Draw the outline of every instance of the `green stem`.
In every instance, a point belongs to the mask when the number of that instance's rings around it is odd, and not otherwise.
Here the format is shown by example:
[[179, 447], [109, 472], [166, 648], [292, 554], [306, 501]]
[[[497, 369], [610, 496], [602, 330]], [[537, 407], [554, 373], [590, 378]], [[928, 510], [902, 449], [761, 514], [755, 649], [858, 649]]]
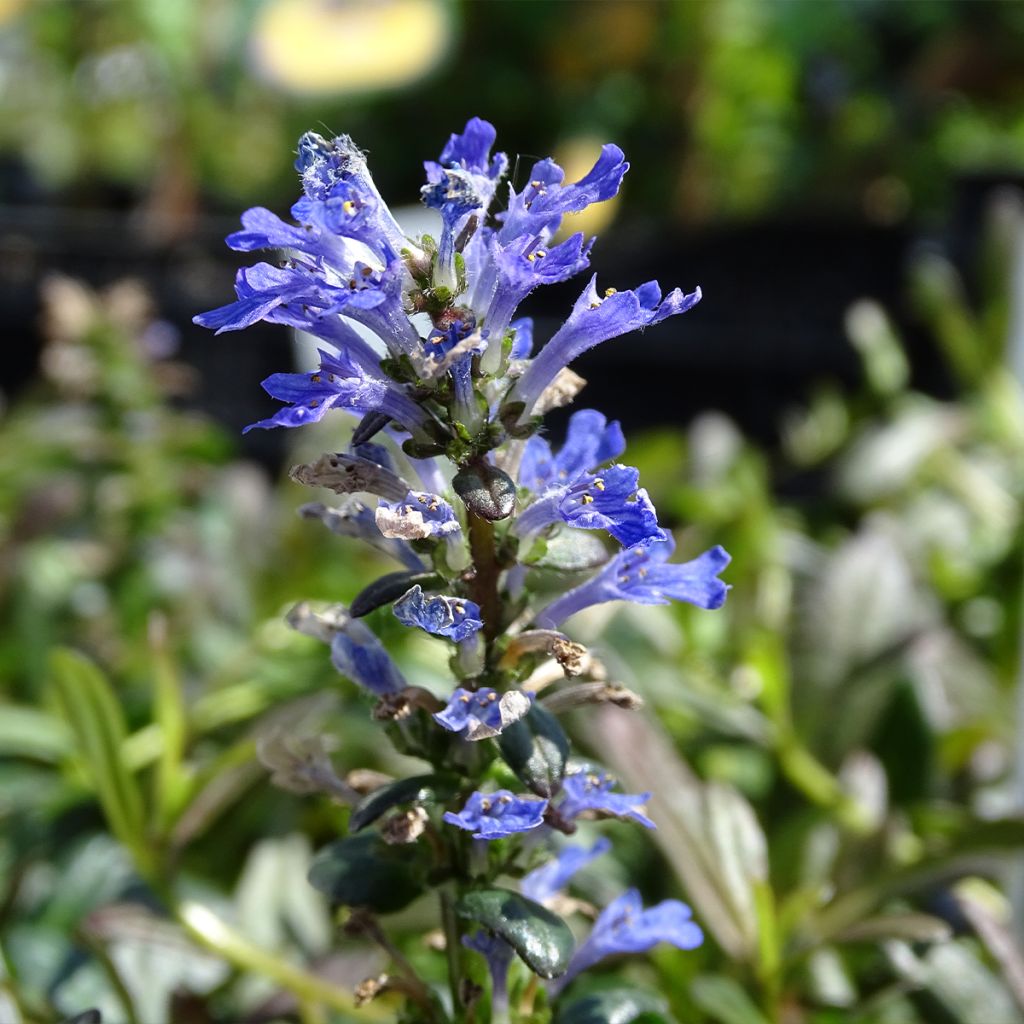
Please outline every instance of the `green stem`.
[[474, 571], [469, 585], [472, 599], [480, 606], [484, 624], [482, 632], [489, 645], [502, 631], [502, 605], [498, 589], [498, 579], [500, 571], [495, 548], [493, 523], [468, 511], [468, 533]]
[[[318, 1003], [345, 1014], [352, 1014], [355, 1008], [353, 997], [347, 992], [297, 966], [292, 965], [278, 956], [254, 946], [230, 928], [207, 908], [198, 903], [188, 902], [175, 908], [177, 917], [190, 936], [201, 945], [222, 957], [238, 969], [262, 975], [294, 994], [302, 1003]], [[360, 1008], [361, 1020], [386, 1020], [392, 1015], [386, 1008], [372, 1004]]]
[[445, 939], [445, 945], [448, 969], [448, 978], [452, 1002], [452, 1019], [457, 1024], [463, 1020], [461, 1001], [461, 981], [462, 977], [461, 950], [461, 931], [450, 892], [444, 888], [439, 895], [442, 923]]

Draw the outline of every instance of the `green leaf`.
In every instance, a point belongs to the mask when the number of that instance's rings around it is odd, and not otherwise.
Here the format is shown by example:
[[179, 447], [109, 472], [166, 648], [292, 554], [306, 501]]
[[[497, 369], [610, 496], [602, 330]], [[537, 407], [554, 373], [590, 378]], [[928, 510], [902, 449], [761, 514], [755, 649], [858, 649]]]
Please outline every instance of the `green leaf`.
[[498, 741], [503, 758], [519, 779], [537, 794], [546, 797], [552, 797], [559, 789], [569, 754], [569, 742], [557, 719], [549, 712], [535, 704], [526, 717], [503, 731]]
[[672, 1024], [672, 1018], [667, 1015], [667, 1007], [665, 1001], [651, 993], [630, 989], [614, 989], [591, 994], [575, 1000], [559, 1012], [554, 1024], [642, 1024], [660, 1022]]
[[153, 669], [154, 697], [154, 719], [160, 730], [160, 756], [154, 777], [155, 821], [160, 829], [168, 828], [184, 804], [188, 794], [188, 778], [183, 766], [187, 742], [188, 726], [186, 704], [179, 671], [167, 647], [164, 629], [154, 629], [150, 655]]
[[350, 832], [358, 832], [374, 822], [385, 812], [398, 805], [414, 801], [436, 799], [439, 789], [446, 795], [451, 792], [452, 786], [448, 779], [438, 775], [430, 774], [402, 779], [383, 786], [372, 792], [359, 802], [353, 810], [349, 822]]
[[432, 572], [398, 571], [379, 578], [363, 589], [351, 602], [350, 613], [353, 618], [362, 617], [379, 608], [396, 600], [413, 586], [418, 584], [427, 592], [440, 588], [443, 584], [443, 579], [439, 574]]
[[730, 977], [705, 975], [695, 978], [691, 984], [690, 993], [695, 1003], [718, 1024], [768, 1024], [768, 1022], [739, 983]]
[[530, 969], [542, 978], [553, 978], [565, 973], [574, 949], [574, 941], [571, 930], [561, 918], [541, 905], [517, 893], [499, 888], [475, 890], [462, 896], [454, 907], [460, 917], [477, 922], [509, 943]]
[[312, 886], [327, 895], [333, 902], [349, 906], [364, 906], [382, 913], [397, 911], [406, 906], [422, 892], [424, 886], [418, 863], [421, 859], [414, 845], [387, 846], [375, 833], [363, 833], [331, 844], [315, 856], [308, 877]]
[[0, 757], [22, 757], [49, 763], [58, 762], [70, 753], [72, 742], [71, 734], [63, 722], [44, 711], [35, 708], [10, 704], [0, 704]]
[[94, 664], [81, 655], [68, 649], [58, 649], [50, 655], [52, 691], [61, 714], [73, 734], [76, 750], [87, 778], [95, 792], [114, 835], [146, 863], [151, 859], [145, 840], [144, 804], [135, 779], [126, 765], [122, 749], [126, 736], [126, 728], [119, 703], [108, 680]]

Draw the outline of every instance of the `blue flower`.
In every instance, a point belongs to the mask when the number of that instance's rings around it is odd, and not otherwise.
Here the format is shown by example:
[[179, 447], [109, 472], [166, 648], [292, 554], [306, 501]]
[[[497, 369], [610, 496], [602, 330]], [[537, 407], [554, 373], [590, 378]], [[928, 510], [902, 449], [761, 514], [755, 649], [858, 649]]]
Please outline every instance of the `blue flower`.
[[495, 271], [495, 292], [485, 317], [485, 322], [492, 335], [501, 336], [510, 324], [514, 312], [521, 302], [538, 286], [565, 281], [589, 266], [589, 253], [594, 240], [585, 241], [582, 233], [577, 233], [556, 246], [549, 246], [535, 235], [528, 235], [514, 240], [506, 246], [499, 244], [497, 235], [491, 233], [489, 240]]
[[699, 289], [688, 295], [676, 288], [663, 299], [657, 281], [647, 282], [634, 291], [606, 290], [603, 296], [597, 293], [595, 276], [577, 301], [568, 319], [531, 363], [512, 389], [509, 396], [511, 402], [523, 401], [528, 416], [542, 391], [552, 382], [559, 371], [588, 350], [607, 340], [660, 322], [668, 317], [689, 311], [700, 300], [701, 294]]
[[451, 732], [464, 732], [469, 740], [480, 740], [500, 734], [505, 728], [524, 717], [532, 705], [533, 696], [514, 689], [500, 695], [493, 689], [484, 687], [473, 692], [460, 687], [455, 690], [444, 710], [433, 715], [437, 722]]
[[513, 321], [510, 325], [514, 335], [510, 356], [512, 360], [521, 360], [526, 359], [531, 355], [533, 347], [533, 336], [534, 326], [532, 318], [524, 317]]
[[667, 900], [645, 910], [638, 891], [632, 888], [615, 900], [599, 915], [589, 936], [575, 952], [566, 973], [559, 981], [559, 988], [580, 973], [607, 957], [616, 954], [646, 952], [660, 943], [665, 942], [684, 950], [696, 949], [703, 941], [703, 932], [692, 920], [692, 910], [685, 904], [676, 900]]
[[627, 794], [611, 792], [615, 781], [602, 772], [583, 771], [566, 775], [563, 780], [563, 798], [558, 807], [558, 812], [564, 818], [571, 821], [588, 811], [634, 821], [652, 830], [656, 826], [644, 812], [651, 793]]
[[512, 946], [500, 937], [481, 929], [472, 936], [466, 935], [462, 936], [462, 942], [465, 947], [482, 955], [487, 962], [492, 982], [491, 1005], [491, 1013], [495, 1020], [502, 1019], [501, 1014], [507, 1014], [508, 1001], [507, 982], [508, 971], [515, 954]]
[[609, 199], [617, 193], [623, 177], [629, 166], [621, 149], [613, 144], [602, 146], [601, 153], [593, 168], [578, 182], [564, 186], [564, 171], [550, 158], [535, 163], [531, 169], [527, 186], [518, 194], [512, 193], [500, 233], [502, 241], [508, 241], [527, 234], [552, 234], [558, 229], [563, 215], [580, 212], [593, 203]]
[[557, 599], [536, 615], [535, 622], [544, 628], [555, 628], [568, 617], [589, 606], [613, 600], [626, 600], [641, 604], [668, 604], [670, 599], [685, 601], [706, 609], [716, 609], [723, 604], [729, 587], [716, 577], [729, 563], [730, 557], [721, 546], [715, 546], [693, 560], [682, 564], [668, 564], [666, 560], [674, 550], [674, 540], [668, 535], [665, 540], [626, 549], [618, 554], [591, 579]]
[[354, 413], [380, 412], [386, 414], [414, 433], [428, 422], [427, 413], [391, 382], [370, 376], [345, 352], [335, 355], [320, 349], [320, 370], [310, 373], [276, 373], [263, 381], [263, 387], [271, 396], [291, 404], [271, 417], [249, 425], [244, 432], [255, 428], [294, 427], [318, 421], [332, 408], [339, 407]]
[[568, 845], [561, 848], [555, 858], [539, 868], [527, 874], [521, 881], [521, 890], [526, 897], [542, 903], [553, 897], [567, 886], [576, 873], [610, 849], [612, 844], [605, 838], [599, 838], [589, 850], [583, 847]]
[[457, 235], [470, 225], [470, 218], [482, 219], [493, 198], [498, 182], [507, 168], [507, 156], [502, 152], [489, 157], [497, 133], [491, 124], [478, 118], [473, 118], [468, 121], [462, 134], [452, 134], [441, 154], [438, 162], [428, 161], [424, 164], [428, 182], [420, 191], [425, 205], [441, 212], [443, 228], [439, 245], [434, 283], [453, 288], [456, 282], [454, 259]]
[[548, 800], [518, 796], [507, 790], [498, 790], [487, 795], [477, 791], [472, 793], [461, 812], [446, 812], [442, 818], [446, 822], [473, 833], [473, 838], [492, 840], [531, 830], [541, 825]]
[[594, 410], [579, 410], [570, 417], [565, 442], [557, 454], [553, 455], [550, 443], [538, 435], [530, 436], [525, 445], [519, 473], [519, 484], [539, 494], [549, 487], [573, 483], [584, 473], [622, 454], [626, 447], [620, 424], [616, 421], [608, 423], [604, 415]]
[[378, 696], [399, 692], [406, 687], [407, 683], [379, 640], [363, 621], [346, 617], [343, 621], [332, 624], [330, 644], [331, 660], [337, 671], [361, 687]]
[[394, 603], [393, 608], [395, 616], [405, 625], [422, 629], [426, 632], [460, 642], [465, 641], [482, 628], [479, 605], [471, 601], [444, 596], [425, 597], [420, 586], [415, 585]]
[[371, 239], [384, 255], [382, 243], [387, 245], [391, 254], [398, 254], [409, 243], [378, 192], [368, 169], [364, 156], [348, 136], [343, 135], [328, 141], [315, 132], [307, 132], [299, 140], [295, 167], [301, 176], [303, 188], [307, 199], [325, 201], [338, 197], [337, 187], [343, 183], [353, 190], [350, 198], [358, 197], [362, 203], [372, 206], [374, 227], [376, 238]]
[[438, 495], [422, 492], [411, 491], [399, 502], [380, 501], [375, 516], [376, 524], [385, 537], [407, 539], [445, 538], [460, 533], [461, 526], [451, 505]]
[[623, 545], [645, 544], [664, 539], [667, 534], [658, 526], [656, 512], [645, 489], [638, 488], [639, 473], [634, 467], [614, 465], [595, 474], [584, 473], [569, 485], [552, 489], [528, 507], [517, 520], [515, 530], [524, 539], [559, 519], [576, 528], [606, 530]]

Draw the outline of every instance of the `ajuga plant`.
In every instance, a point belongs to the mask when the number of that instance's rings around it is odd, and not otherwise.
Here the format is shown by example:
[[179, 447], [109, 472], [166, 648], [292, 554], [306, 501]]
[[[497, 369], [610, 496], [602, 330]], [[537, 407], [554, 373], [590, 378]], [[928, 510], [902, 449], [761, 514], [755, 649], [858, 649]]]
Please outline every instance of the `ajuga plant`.
[[[284, 261], [256, 263], [236, 276], [237, 301], [195, 318], [217, 332], [241, 329], [261, 319], [306, 331], [321, 341], [319, 366], [310, 372], [273, 374], [262, 386], [285, 406], [247, 429], [304, 426], [337, 410], [358, 416], [348, 448], [292, 470], [294, 480], [345, 496], [338, 507], [310, 503], [302, 512], [338, 534], [363, 539], [402, 566], [368, 586], [346, 607], [294, 609], [291, 624], [327, 643], [336, 670], [367, 694], [374, 717], [400, 752], [421, 759], [430, 769], [359, 794], [334, 774], [322, 748], [265, 752], [298, 789], [326, 788], [352, 805], [346, 836], [318, 854], [309, 879], [348, 913], [347, 929], [375, 940], [392, 954], [392, 973], [363, 983], [361, 1002], [390, 989], [406, 996], [402, 1021], [569, 1021], [595, 1008], [566, 988], [579, 974], [613, 954], [644, 952], [662, 941], [689, 950], [703, 941], [687, 905], [672, 899], [646, 909], [632, 888], [601, 910], [580, 941], [554, 908], [584, 907], [561, 896], [577, 871], [609, 849], [605, 839], [588, 846], [572, 841], [579, 820], [612, 817], [654, 828], [643, 807], [649, 794], [625, 794], [599, 764], [573, 756], [558, 714], [589, 702], [635, 703], [635, 696], [603, 679], [597, 659], [559, 630], [576, 612], [606, 601], [720, 607], [728, 588], [718, 577], [729, 556], [718, 546], [689, 561], [673, 561], [674, 544], [632, 468], [617, 461], [626, 447], [619, 425], [593, 409], [574, 412], [563, 445], [554, 448], [541, 432], [543, 414], [572, 401], [583, 384], [569, 364], [597, 344], [691, 310], [701, 292], [663, 294], [654, 280], [628, 291], [587, 283], [564, 324], [536, 351], [531, 320], [515, 316], [522, 301], [540, 285], [564, 281], [586, 269], [592, 241], [574, 233], [557, 242], [562, 218], [615, 195], [628, 166], [619, 147], [606, 144], [590, 173], [571, 185], [552, 159], [538, 161], [520, 191], [503, 182], [508, 158], [491, 152], [495, 128], [474, 117], [426, 167], [423, 202], [440, 213], [439, 237], [407, 237], [378, 193], [361, 152], [344, 136], [330, 140], [309, 132], [299, 140], [297, 166], [304, 189], [288, 224], [264, 208], [249, 209], [227, 243], [237, 251], [282, 250]], [[450, 984], [439, 992], [415, 974], [379, 921], [430, 890], [437, 892]], [[399, 622], [450, 643], [451, 689], [438, 695], [407, 680], [363, 618], [388, 605]], [[596, 1019], [632, 1020], [649, 1006], [634, 992], [622, 1007]], [[509, 196], [504, 212], [490, 212], [499, 188]]]

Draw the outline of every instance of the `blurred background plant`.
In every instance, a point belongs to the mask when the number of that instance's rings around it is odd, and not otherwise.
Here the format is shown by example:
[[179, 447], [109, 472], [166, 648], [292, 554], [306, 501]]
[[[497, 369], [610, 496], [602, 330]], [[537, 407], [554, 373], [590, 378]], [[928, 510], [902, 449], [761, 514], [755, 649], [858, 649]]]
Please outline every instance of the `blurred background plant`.
[[[329, 909], [305, 885], [310, 853], [345, 827], [344, 811], [327, 800], [301, 799], [295, 766], [330, 760], [341, 779], [356, 763], [398, 773], [381, 759], [363, 710], [311, 640], [292, 633], [281, 619], [297, 598], [351, 599], [383, 567], [344, 539], [319, 534], [295, 516], [299, 491], [281, 469], [323, 451], [327, 433], [297, 440], [279, 432], [239, 441], [239, 426], [266, 414], [256, 384], [268, 372], [288, 368], [293, 343], [283, 330], [214, 343], [189, 325], [195, 312], [218, 304], [232, 273], [219, 248], [227, 221], [255, 200], [283, 213], [296, 190], [286, 157], [300, 131], [323, 123], [369, 146], [382, 193], [415, 198], [410, 156], [440, 149], [443, 133], [471, 113], [494, 120], [513, 154], [518, 142], [552, 149], [570, 173], [613, 139], [641, 171], [592, 225], [606, 235], [600, 274], [705, 286], [705, 299], [689, 324], [654, 332], [581, 366], [594, 404], [623, 419], [639, 469], [688, 552], [721, 542], [734, 554], [724, 614], [599, 608], [573, 624], [618, 680], [648, 702], [641, 716], [610, 709], [577, 725], [631, 786], [657, 792], [655, 844], [622, 829], [615, 846], [641, 876], [645, 898], [682, 896], [712, 940], [698, 952], [614, 967], [607, 984], [642, 984], [665, 998], [631, 1018], [720, 1024], [998, 1023], [1024, 1020], [1024, 702], [1020, 655], [1024, 407], [1024, 10], [1018, 4], [911, 3], [8, 0], [0, 5], [0, 302], [12, 343], [0, 374], [0, 1021], [51, 1022], [96, 1006], [107, 1023], [387, 1019], [386, 1001], [353, 1010], [353, 986], [379, 968], [372, 951], [341, 932]], [[397, 919], [404, 953], [426, 977], [439, 977], [434, 940], [415, 905]], [[402, 644], [405, 673], [428, 684], [444, 670], [431, 643], [373, 623]], [[589, 875], [595, 898], [625, 877], [627, 860]], [[627, 395], [617, 386], [621, 366], [646, 369], [648, 387]], [[543, 318], [572, 300], [554, 288], [535, 310]]]

